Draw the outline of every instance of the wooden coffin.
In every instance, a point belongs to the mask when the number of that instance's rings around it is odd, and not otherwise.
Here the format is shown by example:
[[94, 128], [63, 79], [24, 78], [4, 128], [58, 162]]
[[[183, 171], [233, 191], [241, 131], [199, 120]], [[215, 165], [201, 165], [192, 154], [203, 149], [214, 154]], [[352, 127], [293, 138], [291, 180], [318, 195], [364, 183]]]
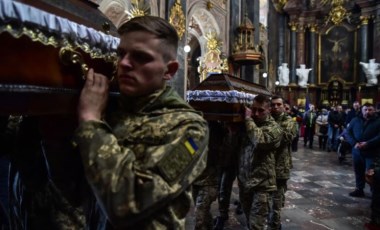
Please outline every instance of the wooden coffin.
[[202, 111], [205, 119], [210, 121], [215, 120], [235, 122], [240, 122], [244, 120], [244, 106], [251, 104], [254, 97], [259, 94], [263, 94], [271, 97], [271, 93], [263, 86], [240, 79], [227, 74], [212, 74], [195, 88], [187, 92], [187, 99], [190, 105], [192, 106], [197, 110]]
[[[76, 0], [55, 1], [51, 0], [23, 0], [15, 1], [0, 1], [0, 113], [4, 115], [8, 114], [23, 115], [62, 114], [75, 112], [79, 94], [84, 82], [86, 72], [89, 68], [93, 68], [97, 71], [111, 77], [113, 76], [116, 50], [119, 40], [116, 36], [116, 29], [108, 19], [97, 9], [97, 5], [90, 1]], [[112, 83], [110, 94], [114, 96], [118, 96], [116, 84]]]

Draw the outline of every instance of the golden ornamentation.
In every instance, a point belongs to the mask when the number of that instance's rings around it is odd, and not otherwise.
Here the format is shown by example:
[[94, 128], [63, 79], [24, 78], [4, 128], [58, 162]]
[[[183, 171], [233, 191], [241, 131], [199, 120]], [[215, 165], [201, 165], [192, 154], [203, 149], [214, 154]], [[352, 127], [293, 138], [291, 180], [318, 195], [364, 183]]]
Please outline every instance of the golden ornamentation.
[[207, 51], [203, 58], [199, 59], [198, 73], [200, 73], [200, 80], [201, 82], [206, 79], [208, 74], [211, 73], [217, 73], [228, 72], [228, 64], [227, 59], [221, 59], [220, 56], [221, 52], [220, 48], [221, 44], [219, 40], [218, 40], [215, 32], [209, 32], [211, 33], [207, 33], [205, 37], [207, 41]]
[[184, 15], [180, 1], [181, 0], [176, 0], [176, 1], [173, 7], [171, 8], [170, 13], [169, 21], [177, 31], [179, 38], [182, 39], [182, 37], [185, 32], [185, 15]]
[[349, 14], [345, 8], [341, 6], [337, 6], [332, 9], [329, 14], [330, 19], [335, 25], [339, 25]]
[[132, 6], [131, 9], [126, 12], [128, 16], [128, 20], [129, 20], [135, 17], [148, 15], [149, 13], [149, 9], [150, 9], [149, 5], [145, 4], [143, 0], [132, 0], [131, 3]]
[[325, 21], [326, 26], [329, 22], [330, 21], [335, 25], [339, 25], [344, 19], [349, 17], [351, 15], [343, 6], [343, 5], [345, 2], [349, 2], [349, 0], [321, 0], [321, 4], [324, 6], [325, 5], [330, 4], [332, 7], [326, 20]]
[[315, 23], [311, 23], [313, 24], [308, 24], [307, 26], [310, 30], [310, 32], [315, 33], [317, 31], [318, 27], [319, 26]]
[[208, 50], [219, 50], [218, 48], [220, 41], [217, 39], [216, 34], [215, 32], [211, 32], [207, 33], [205, 37], [207, 41], [207, 46]]
[[368, 25], [369, 21], [372, 17], [370, 16], [360, 16], [361, 24], [364, 25]]
[[63, 65], [67, 66], [78, 65], [80, 66], [82, 73], [82, 77], [84, 81], [86, 78], [87, 73], [89, 69], [87, 65], [88, 64], [85, 64], [83, 57], [80, 53], [76, 51], [71, 47], [62, 47], [59, 52], [59, 58]]
[[207, 10], [211, 10], [214, 6], [212, 2], [210, 1], [212, 0], [208, 0], [206, 3], [206, 6]]
[[32, 41], [40, 43], [47, 46], [52, 46], [56, 48], [65, 47], [72, 47], [73, 50], [80, 49], [89, 55], [92, 59], [98, 58], [103, 59], [107, 62], [113, 62], [116, 58], [116, 52], [103, 52], [99, 49], [92, 47], [87, 43], [83, 42], [84, 43], [79, 43], [76, 41], [70, 40], [66, 38], [60, 38], [47, 33], [46, 34], [34, 27], [32, 29], [27, 27], [19, 27], [15, 28], [10, 24], [8, 24], [0, 29], [0, 34], [6, 32], [13, 36], [13, 37], [18, 39], [23, 36], [29, 37]]
[[282, 10], [285, 5], [288, 1], [289, 0], [272, 0], [273, 5], [276, 11], [278, 12], [282, 12]]
[[288, 24], [290, 27], [291, 31], [296, 31], [297, 29], [298, 23], [293, 21], [289, 22]]

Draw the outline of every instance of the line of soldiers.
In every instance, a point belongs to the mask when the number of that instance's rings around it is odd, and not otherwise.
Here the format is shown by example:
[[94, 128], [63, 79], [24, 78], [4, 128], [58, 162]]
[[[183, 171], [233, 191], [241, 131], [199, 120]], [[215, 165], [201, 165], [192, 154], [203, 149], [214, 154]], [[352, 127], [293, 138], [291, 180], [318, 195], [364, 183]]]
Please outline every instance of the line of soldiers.
[[[228, 210], [233, 182], [237, 176], [239, 189], [239, 196], [243, 211], [246, 217], [248, 229], [264, 229], [267, 224], [269, 229], [281, 229], [281, 209], [284, 205], [285, 194], [292, 164], [291, 157], [291, 144], [298, 131], [296, 124], [286, 111], [284, 99], [278, 96], [270, 97], [259, 95], [254, 98], [253, 103], [250, 107], [245, 109], [245, 123], [210, 122], [209, 156], [206, 169], [201, 176], [193, 183], [193, 196], [195, 200], [195, 229], [223, 229], [225, 223], [228, 219]], [[214, 221], [210, 212], [211, 203], [218, 198], [219, 210], [220, 215]]]

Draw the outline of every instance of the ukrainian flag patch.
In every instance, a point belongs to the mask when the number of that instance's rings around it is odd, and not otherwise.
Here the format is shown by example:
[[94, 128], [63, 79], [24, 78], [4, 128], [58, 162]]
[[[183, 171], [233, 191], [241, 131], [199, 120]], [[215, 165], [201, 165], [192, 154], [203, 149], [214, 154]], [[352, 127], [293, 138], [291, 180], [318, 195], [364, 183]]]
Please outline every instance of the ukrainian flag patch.
[[184, 144], [186, 148], [190, 153], [192, 156], [198, 149], [198, 147], [192, 138], [191, 137], [187, 139], [184, 143]]

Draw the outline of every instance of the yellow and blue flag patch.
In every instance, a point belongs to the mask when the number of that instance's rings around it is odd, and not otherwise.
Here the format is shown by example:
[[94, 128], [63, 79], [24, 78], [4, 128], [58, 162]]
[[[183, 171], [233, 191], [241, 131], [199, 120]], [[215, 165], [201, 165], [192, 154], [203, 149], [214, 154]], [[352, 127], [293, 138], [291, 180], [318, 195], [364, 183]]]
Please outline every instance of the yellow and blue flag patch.
[[192, 156], [198, 149], [198, 147], [192, 138], [191, 137], [187, 139], [184, 143], [184, 144], [186, 148], [190, 153]]

